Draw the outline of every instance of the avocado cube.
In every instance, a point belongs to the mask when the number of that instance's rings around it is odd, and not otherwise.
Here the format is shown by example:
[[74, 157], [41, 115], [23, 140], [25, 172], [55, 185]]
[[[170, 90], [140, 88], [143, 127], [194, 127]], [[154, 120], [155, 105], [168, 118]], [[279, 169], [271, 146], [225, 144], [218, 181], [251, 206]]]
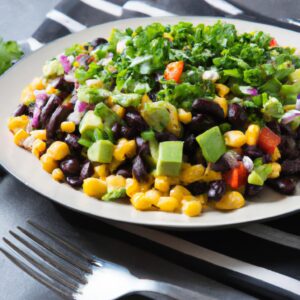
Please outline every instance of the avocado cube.
[[263, 186], [264, 182], [264, 181], [260, 175], [254, 170], [255, 171], [252, 171], [248, 177], [248, 183], [251, 184], [256, 185]]
[[226, 148], [223, 136], [218, 126], [216, 126], [211, 128], [203, 133], [197, 136], [196, 139], [202, 151], [202, 153], [207, 162], [215, 162], [226, 152]]
[[81, 121], [79, 125], [79, 132], [82, 134], [88, 130], [97, 128], [101, 129], [103, 128], [103, 124], [101, 118], [93, 113], [95, 112], [91, 110], [91, 111], [86, 112], [86, 113]]
[[109, 163], [112, 161], [113, 153], [113, 144], [108, 140], [98, 140], [98, 141], [92, 144], [89, 148], [87, 154], [89, 160], [94, 162], [105, 163]]
[[159, 175], [170, 176], [178, 176], [180, 172], [182, 162], [183, 150], [183, 142], [179, 141], [169, 141], [165, 142], [161, 142], [159, 145], [159, 149], [157, 167], [157, 174]]

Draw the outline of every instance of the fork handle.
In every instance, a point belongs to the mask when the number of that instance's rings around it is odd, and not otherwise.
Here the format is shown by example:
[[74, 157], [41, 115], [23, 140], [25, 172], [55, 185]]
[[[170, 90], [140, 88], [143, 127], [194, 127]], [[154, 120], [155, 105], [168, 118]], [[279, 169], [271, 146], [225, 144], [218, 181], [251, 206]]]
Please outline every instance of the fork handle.
[[136, 292], [151, 292], [170, 297], [171, 299], [182, 300], [188, 299], [191, 300], [211, 300], [214, 299], [210, 297], [203, 294], [198, 293], [185, 288], [180, 287], [175, 285], [164, 282], [144, 279], [140, 279], [136, 287]]

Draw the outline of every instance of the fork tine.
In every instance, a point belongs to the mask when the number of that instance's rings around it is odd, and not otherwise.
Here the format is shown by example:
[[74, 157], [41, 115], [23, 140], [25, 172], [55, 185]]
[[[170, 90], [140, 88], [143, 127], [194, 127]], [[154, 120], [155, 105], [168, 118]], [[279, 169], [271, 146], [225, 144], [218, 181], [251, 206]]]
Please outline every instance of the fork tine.
[[46, 249], [53, 254], [63, 259], [72, 265], [85, 272], [89, 274], [91, 274], [92, 273], [89, 267], [88, 267], [77, 260], [78, 261], [76, 261], [63, 253], [62, 252], [57, 250], [40, 239], [38, 238], [28, 231], [21, 227], [17, 226], [18, 229], [28, 237], [41, 246]]
[[74, 245], [62, 238], [53, 232], [30, 220], [26, 221], [32, 226], [40, 231], [58, 242], [62, 244], [72, 252], [77, 255], [81, 257], [91, 263], [93, 262], [91, 255], [89, 255], [81, 249], [80, 249]]
[[60, 296], [65, 299], [74, 299], [74, 297], [70, 291], [68, 291], [61, 287], [57, 286], [50, 280], [41, 274], [40, 274], [17, 258], [5, 250], [1, 248], [0, 247], [0, 251], [12, 262], [26, 273], [32, 277], [40, 283], [44, 285], [48, 288], [50, 289]]
[[63, 273], [64, 273], [68, 275], [82, 284], [86, 284], [87, 282], [84, 278], [75, 272], [69, 269], [65, 266], [61, 264], [56, 260], [52, 258], [48, 255], [31, 244], [13, 231], [9, 231], [10, 234], [16, 239], [45, 261], [49, 264]]
[[3, 237], [3, 241], [15, 251], [30, 263], [43, 273], [52, 279], [55, 280], [62, 285], [66, 287], [67, 287], [74, 292], [78, 289], [78, 285], [68, 281], [60, 276], [56, 271], [52, 270], [36, 260], [34, 258], [27, 254], [19, 248], [13, 243], [7, 239]]

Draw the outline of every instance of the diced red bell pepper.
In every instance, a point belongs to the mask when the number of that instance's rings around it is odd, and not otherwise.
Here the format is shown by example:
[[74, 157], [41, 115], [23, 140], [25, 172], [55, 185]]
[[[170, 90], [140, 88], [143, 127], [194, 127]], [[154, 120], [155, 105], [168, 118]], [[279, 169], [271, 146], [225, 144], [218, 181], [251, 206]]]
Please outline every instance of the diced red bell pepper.
[[275, 38], [273, 38], [270, 42], [269, 46], [271, 47], [275, 47], [279, 45], [278, 44]]
[[258, 146], [264, 151], [269, 154], [273, 154], [276, 148], [280, 143], [281, 141], [281, 137], [276, 134], [270, 129], [267, 127], [265, 127], [261, 129], [260, 134], [258, 140]]
[[238, 167], [232, 169], [224, 174], [224, 179], [225, 181], [231, 188], [236, 189], [246, 184], [247, 180], [248, 172], [243, 163], [241, 162], [239, 162], [239, 166], [236, 166]]
[[169, 63], [166, 67], [164, 74], [164, 78], [167, 80], [174, 80], [178, 83], [179, 83], [181, 75], [183, 71], [184, 66], [184, 62], [182, 61], [178, 61], [170, 63]]

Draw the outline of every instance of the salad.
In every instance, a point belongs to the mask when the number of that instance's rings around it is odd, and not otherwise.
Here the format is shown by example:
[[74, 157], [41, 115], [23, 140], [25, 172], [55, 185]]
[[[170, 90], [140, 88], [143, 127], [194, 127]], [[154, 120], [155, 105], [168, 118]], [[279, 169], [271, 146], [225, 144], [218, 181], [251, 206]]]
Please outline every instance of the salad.
[[169, 212], [181, 212], [188, 216], [197, 216], [207, 209], [230, 210], [241, 208], [246, 204], [245, 198], [250, 200], [268, 185], [280, 193], [289, 195], [295, 192], [295, 177], [300, 171], [300, 59], [293, 48], [279, 46], [274, 38], [264, 32], [238, 33], [234, 25], [220, 22], [210, 26], [202, 24], [195, 26], [185, 21], [172, 26], [156, 23], [135, 29], [113, 30], [108, 40], [101, 38], [82, 44], [75, 44], [44, 64], [42, 76], [35, 78], [21, 93], [21, 103], [7, 123], [15, 144], [32, 152], [40, 161], [43, 169], [50, 173], [53, 179], [83, 190], [85, 194], [103, 201], [129, 201], [137, 210], [157, 210]]

